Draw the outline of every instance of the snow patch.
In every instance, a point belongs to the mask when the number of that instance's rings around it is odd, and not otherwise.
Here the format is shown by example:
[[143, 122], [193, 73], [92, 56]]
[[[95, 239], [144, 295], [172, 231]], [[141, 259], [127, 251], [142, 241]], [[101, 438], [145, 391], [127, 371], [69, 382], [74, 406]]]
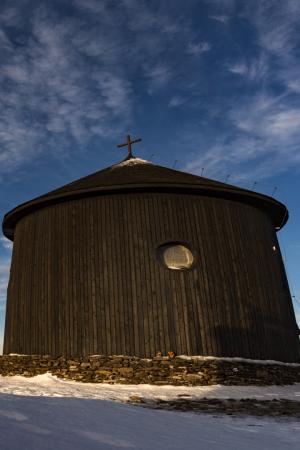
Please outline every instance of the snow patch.
[[0, 393], [24, 396], [65, 397], [106, 400], [112, 400], [118, 402], [126, 402], [133, 396], [138, 396], [149, 402], [159, 399], [164, 400], [174, 400], [180, 398], [187, 398], [194, 400], [203, 398], [232, 399], [252, 398], [264, 400], [279, 399], [287, 399], [296, 401], [300, 401], [300, 384], [284, 386], [226, 386], [222, 385], [200, 386], [177, 386], [167, 385], [159, 386], [143, 384], [135, 385], [127, 385], [100, 383], [83, 383], [61, 379], [48, 373], [28, 378], [22, 376], [0, 377]]
[[127, 160], [121, 162], [112, 166], [111, 165], [111, 169], [115, 169], [120, 167], [137, 165], [140, 164], [152, 164], [150, 161], [144, 160], [140, 158], [134, 157]]
[[[285, 366], [300, 367], [300, 363], [291, 363], [274, 360], [266, 360], [250, 359], [239, 357], [220, 357], [212, 356], [194, 355], [190, 356], [186, 355], [178, 355], [175, 357], [185, 360], [192, 360], [211, 361], [215, 360], [219, 361], [238, 362], [242, 362], [255, 364], [268, 365], [280, 365]], [[30, 356], [32, 355], [24, 354], [11, 353], [7, 356]], [[94, 355], [90, 355], [90, 357], [104, 357], [107, 355], [96, 354]], [[112, 355], [113, 357], [126, 358], [126, 355]], [[153, 360], [150, 358], [140, 358], [140, 360], [149, 361]], [[169, 357], [164, 357], [167, 359]], [[153, 163], [148, 163], [151, 164]]]
[[287, 366], [300, 367], [300, 363], [288, 363], [280, 361], [274, 360], [262, 360], [250, 359], [239, 357], [226, 357], [204, 356], [194, 356], [180, 355], [176, 357], [186, 360], [201, 360], [205, 361], [206, 360], [215, 360], [233, 362], [243, 362], [256, 364], [267, 365], [280, 365]]
[[7, 450], [29, 449], [34, 450], [108, 450], [132, 448], [139, 450], [175, 450], [224, 449], [253, 450], [262, 448], [268, 450], [295, 450], [299, 448], [300, 426], [299, 421], [295, 419], [282, 420], [265, 417], [261, 418], [249, 417], [240, 418], [223, 415], [194, 414], [185, 412], [163, 411], [137, 407], [120, 403], [129, 399], [131, 395], [139, 395], [146, 400], [183, 398], [183, 394], [190, 399], [202, 398], [252, 398], [267, 399], [282, 398], [296, 400], [300, 400], [300, 384], [289, 386], [200, 386], [194, 387], [174, 386], [89, 384], [59, 379], [49, 373], [30, 378], [20, 376], [0, 377], [0, 448]]

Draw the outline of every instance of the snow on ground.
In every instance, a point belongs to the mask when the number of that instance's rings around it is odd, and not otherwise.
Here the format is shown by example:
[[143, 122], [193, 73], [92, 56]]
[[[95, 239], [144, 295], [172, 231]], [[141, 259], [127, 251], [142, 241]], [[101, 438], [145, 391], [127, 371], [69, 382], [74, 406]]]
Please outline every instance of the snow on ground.
[[4, 450], [112, 450], [120, 449], [154, 450], [252, 450], [256, 449], [269, 450], [295, 450], [299, 448], [300, 430], [300, 423], [249, 418], [242, 419], [225, 416], [217, 417], [206, 415], [195, 415], [187, 413], [154, 410], [99, 400], [75, 398], [24, 397], [2, 394], [0, 398], [0, 448]]
[[126, 400], [132, 395], [139, 395], [148, 399], [155, 398], [175, 398], [185, 393], [193, 398], [207, 397], [224, 398], [229, 397], [233, 398], [252, 397], [265, 399], [278, 398], [286, 398], [296, 400], [300, 398], [300, 385], [278, 387], [274, 386], [262, 387], [213, 386], [199, 387], [152, 386], [146, 385], [133, 386], [100, 384], [85, 384], [61, 380], [48, 374], [32, 378], [16, 377], [0, 377], [0, 450], [114, 450], [118, 449], [157, 450], [257, 450], [295, 450], [299, 448], [300, 434], [300, 424], [294, 420], [287, 420], [246, 417], [241, 418], [219, 415], [211, 415], [155, 410], [119, 403]]
[[225, 386], [221, 385], [188, 387], [182, 386], [156, 386], [143, 384], [137, 385], [119, 385], [88, 383], [82, 383], [60, 379], [48, 373], [30, 378], [26, 378], [21, 376], [5, 377], [0, 377], [0, 393], [19, 395], [32, 396], [63, 397], [72, 397], [89, 398], [105, 400], [126, 401], [132, 396], [137, 395], [147, 400], [155, 399], [168, 400], [185, 397], [192, 399], [207, 398], [216, 398], [220, 399], [229, 398], [239, 399], [244, 398], [257, 398], [263, 400], [280, 399], [278, 398], [300, 401], [300, 384], [296, 384], [287, 386]]

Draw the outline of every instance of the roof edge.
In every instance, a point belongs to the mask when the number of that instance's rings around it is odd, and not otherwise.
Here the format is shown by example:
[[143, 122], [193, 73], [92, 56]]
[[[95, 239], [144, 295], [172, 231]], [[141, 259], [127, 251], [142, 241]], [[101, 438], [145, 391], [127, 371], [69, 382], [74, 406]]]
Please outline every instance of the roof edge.
[[131, 193], [144, 192], [152, 192], [191, 193], [196, 195], [211, 196], [219, 198], [225, 198], [234, 201], [246, 203], [264, 211], [270, 216], [273, 221], [276, 231], [280, 230], [287, 222], [289, 214], [285, 205], [271, 197], [258, 193], [230, 185], [221, 188], [214, 186], [206, 186], [187, 184], [156, 184], [147, 183], [143, 184], [134, 184], [97, 187], [56, 194], [46, 197], [42, 196], [24, 203], [16, 207], [4, 215], [2, 226], [3, 232], [6, 237], [13, 241], [14, 237], [14, 231], [17, 224], [22, 218], [31, 213], [51, 205], [85, 197], [90, 196], [113, 194], [117, 194], [121, 192]]

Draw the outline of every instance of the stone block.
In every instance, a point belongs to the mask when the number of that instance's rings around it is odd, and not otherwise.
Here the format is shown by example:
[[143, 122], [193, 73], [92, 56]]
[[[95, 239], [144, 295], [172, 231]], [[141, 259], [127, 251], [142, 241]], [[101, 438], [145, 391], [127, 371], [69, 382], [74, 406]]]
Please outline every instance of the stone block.
[[106, 376], [111, 375], [111, 371], [107, 370], [97, 370], [94, 372], [98, 375], [102, 376]]
[[122, 376], [127, 377], [133, 377], [133, 368], [129, 367], [121, 367], [123, 368], [119, 368], [118, 371]]

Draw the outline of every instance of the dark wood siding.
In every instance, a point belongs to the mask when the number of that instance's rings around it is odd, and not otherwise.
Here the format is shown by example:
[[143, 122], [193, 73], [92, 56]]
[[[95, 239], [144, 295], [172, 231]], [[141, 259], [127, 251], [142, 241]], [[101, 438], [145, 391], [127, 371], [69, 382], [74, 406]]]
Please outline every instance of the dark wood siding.
[[[140, 193], [107, 195], [75, 200], [43, 208], [21, 219], [16, 228], [11, 273], [9, 284], [4, 349], [5, 353], [47, 354], [58, 355], [124, 354], [151, 357], [158, 351], [174, 351], [178, 354], [197, 355], [232, 356], [289, 361], [299, 361], [299, 343], [296, 323], [279, 247], [273, 225], [267, 214], [249, 205], [223, 199], [168, 193]], [[172, 241], [185, 243], [191, 248], [195, 258], [195, 265], [188, 271], [169, 270], [158, 261], [156, 250], [159, 245]]]

